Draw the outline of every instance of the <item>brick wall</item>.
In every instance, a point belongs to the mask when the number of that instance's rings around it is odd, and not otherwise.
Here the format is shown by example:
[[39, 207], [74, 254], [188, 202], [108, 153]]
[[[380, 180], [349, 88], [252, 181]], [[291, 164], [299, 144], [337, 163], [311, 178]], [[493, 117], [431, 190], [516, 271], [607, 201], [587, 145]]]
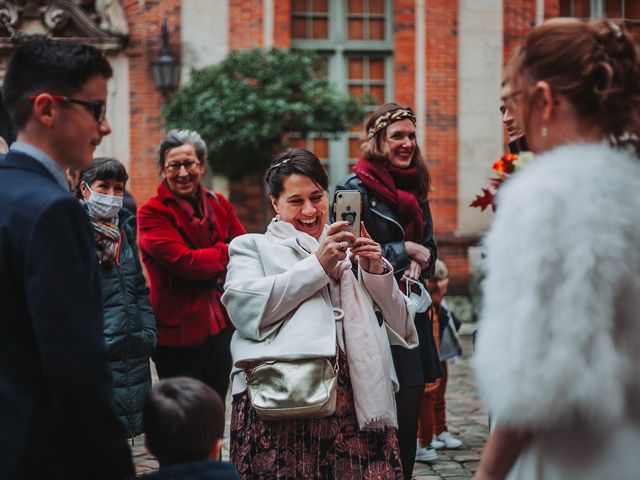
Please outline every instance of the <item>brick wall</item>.
[[[229, 0], [229, 50], [237, 50], [264, 46], [263, 14], [263, 0]], [[248, 232], [264, 232], [268, 217], [267, 212], [268, 206], [261, 177], [251, 176], [230, 183], [229, 199], [233, 205], [239, 219]], [[289, 22], [290, 10], [289, 1], [276, 1], [274, 3], [274, 46], [281, 48], [288, 48], [290, 43], [290, 33]]]
[[[263, 46], [263, 0], [229, 0], [229, 50], [236, 50]], [[289, 3], [287, 2], [277, 1], [273, 3]]]
[[432, 178], [433, 189], [430, 202], [435, 221], [435, 232], [453, 234], [457, 228], [457, 138], [458, 90], [457, 51], [458, 47], [457, 28], [458, 11], [457, 4], [444, 0], [427, 0], [426, 5], [426, 122], [425, 143], [422, 147]]
[[394, 57], [394, 79], [395, 101], [401, 104], [405, 104], [415, 106], [415, 23], [416, 19], [415, 12], [415, 0], [398, 0], [394, 2], [393, 18], [394, 22], [393, 27]]
[[545, 19], [550, 18], [554, 18], [559, 16], [560, 6], [560, 0], [545, 0], [544, 5], [544, 11]]
[[230, 183], [229, 199], [233, 206], [238, 218], [248, 232], [253, 233], [263, 233], [269, 221], [273, 215], [272, 207], [268, 201], [265, 191], [262, 176], [258, 175], [254, 176], [248, 176], [236, 181]]
[[444, 0], [427, 0], [425, 4], [426, 58], [426, 121], [425, 144], [421, 146], [431, 174], [432, 182], [432, 190], [430, 200], [436, 238], [439, 248], [439, 256], [447, 262], [451, 283], [451, 293], [464, 292], [468, 277], [468, 265], [466, 247], [456, 244], [457, 214], [458, 128], [457, 124], [458, 104], [458, 3]]
[[159, 180], [156, 158], [157, 147], [164, 134], [164, 126], [161, 111], [164, 99], [153, 83], [150, 66], [159, 56], [161, 27], [164, 19], [168, 20], [170, 46], [174, 57], [180, 59], [180, 0], [147, 0], [141, 10], [139, 1], [126, 1], [125, 6], [130, 28], [130, 39], [126, 52], [129, 57], [130, 113], [130, 145], [131, 151], [130, 174], [131, 179], [130, 188], [139, 206], [155, 193]]
[[291, 23], [290, 19], [291, 13], [291, 1], [286, 1], [276, 0], [274, 3], [274, 47], [279, 48], [286, 49], [290, 48], [291, 40]]
[[503, 58], [505, 63], [509, 60], [514, 50], [535, 25], [536, 17], [536, 2], [529, 0], [504, 0], [503, 5], [503, 20], [504, 42]]

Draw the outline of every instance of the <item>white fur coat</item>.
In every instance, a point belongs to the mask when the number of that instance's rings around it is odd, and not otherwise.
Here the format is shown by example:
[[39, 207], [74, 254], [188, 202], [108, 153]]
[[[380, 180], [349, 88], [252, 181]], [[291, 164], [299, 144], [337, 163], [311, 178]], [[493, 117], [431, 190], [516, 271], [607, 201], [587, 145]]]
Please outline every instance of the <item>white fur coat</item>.
[[[487, 272], [484, 288], [484, 306], [473, 363], [484, 401], [497, 423], [534, 433], [534, 438], [547, 438], [531, 447], [538, 457], [532, 464], [553, 455], [556, 464], [572, 444], [585, 446], [591, 438], [607, 438], [614, 429], [627, 429], [634, 449], [607, 459], [606, 447], [572, 453], [580, 462], [551, 471], [539, 470], [542, 478], [590, 478], [629, 478], [625, 465], [640, 469], [640, 275], [640, 159], [602, 143], [561, 147], [540, 155], [525, 169], [514, 176], [499, 191], [497, 216], [486, 238]], [[617, 463], [622, 476], [597, 477], [610, 461]], [[552, 449], [554, 433], [564, 441]]]

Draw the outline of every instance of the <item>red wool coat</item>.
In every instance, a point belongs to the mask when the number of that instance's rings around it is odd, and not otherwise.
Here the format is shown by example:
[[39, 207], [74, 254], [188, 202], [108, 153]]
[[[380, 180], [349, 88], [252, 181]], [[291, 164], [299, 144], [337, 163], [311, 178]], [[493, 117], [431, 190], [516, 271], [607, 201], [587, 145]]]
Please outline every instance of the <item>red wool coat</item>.
[[200, 187], [200, 208], [203, 212], [203, 219], [195, 217], [193, 208], [189, 202], [173, 195], [163, 181], [158, 188], [157, 194], [146, 202], [138, 211], [138, 235], [139, 247], [149, 278], [151, 304], [156, 314], [159, 345], [179, 347], [198, 347], [210, 336], [216, 334], [230, 324], [227, 313], [220, 301], [221, 293], [219, 287], [223, 286], [228, 260], [228, 244], [230, 240], [247, 232], [238, 220], [229, 201], [223, 196]]

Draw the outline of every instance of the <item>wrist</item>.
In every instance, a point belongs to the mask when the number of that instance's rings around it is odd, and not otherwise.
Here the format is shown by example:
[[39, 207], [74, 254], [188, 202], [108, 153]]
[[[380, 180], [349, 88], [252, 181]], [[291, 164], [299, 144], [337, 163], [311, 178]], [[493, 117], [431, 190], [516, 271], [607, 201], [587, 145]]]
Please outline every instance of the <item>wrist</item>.
[[387, 268], [383, 263], [375, 264], [371, 263], [370, 262], [369, 267], [366, 271], [371, 274], [378, 275], [382, 275], [388, 273], [389, 270]]

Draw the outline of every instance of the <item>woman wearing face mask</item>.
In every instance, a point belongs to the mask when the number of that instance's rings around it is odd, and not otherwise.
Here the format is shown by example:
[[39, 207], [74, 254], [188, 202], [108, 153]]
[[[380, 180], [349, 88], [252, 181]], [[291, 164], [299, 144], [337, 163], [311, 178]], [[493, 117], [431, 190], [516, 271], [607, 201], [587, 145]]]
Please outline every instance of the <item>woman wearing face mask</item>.
[[[415, 322], [420, 340], [420, 348], [412, 350], [392, 347], [394, 364], [401, 385], [396, 397], [398, 409], [399, 441], [405, 479], [411, 479], [416, 452], [416, 439], [419, 411], [425, 383], [434, 382], [441, 375], [438, 358], [426, 310], [430, 303], [422, 282], [433, 274], [436, 257], [436, 246], [432, 233], [432, 220], [427, 197], [430, 187], [430, 177], [416, 141], [416, 120], [411, 108], [394, 103], [387, 103], [376, 109], [367, 120], [365, 137], [361, 148], [362, 154], [352, 174], [337, 185], [336, 190], [359, 190], [362, 195], [362, 218], [372, 238], [382, 245], [383, 255], [393, 266], [396, 278], [401, 288], [410, 290], [406, 294], [423, 292], [422, 301], [417, 301]], [[432, 449], [431, 456], [421, 460], [434, 460], [437, 456]]]
[[97, 250], [97, 260], [100, 266], [104, 315], [104, 334], [114, 382], [114, 402], [116, 410], [130, 437], [142, 434], [142, 412], [145, 396], [151, 385], [149, 360], [156, 346], [156, 330], [155, 317], [149, 302], [148, 292], [137, 253], [135, 216], [128, 210], [122, 208], [125, 187], [128, 176], [124, 167], [119, 161], [109, 158], [97, 158], [90, 167], [80, 172], [76, 194], [86, 209], [90, 219]]

